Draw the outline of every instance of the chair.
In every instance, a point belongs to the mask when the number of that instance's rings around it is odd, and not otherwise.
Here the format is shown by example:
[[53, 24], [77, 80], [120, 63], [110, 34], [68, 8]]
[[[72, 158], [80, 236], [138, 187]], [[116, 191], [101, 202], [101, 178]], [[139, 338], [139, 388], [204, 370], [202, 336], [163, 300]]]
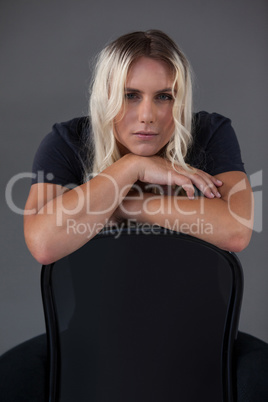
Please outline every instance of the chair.
[[234, 342], [237, 332], [243, 287], [243, 278], [241, 266], [236, 256], [198, 239], [161, 228], [135, 228], [118, 231], [112, 228], [102, 232], [77, 251], [53, 264], [42, 267], [41, 284], [48, 339], [50, 362], [50, 402], [55, 401], [152, 402], [217, 402], [234, 400], [234, 379], [232, 355]]

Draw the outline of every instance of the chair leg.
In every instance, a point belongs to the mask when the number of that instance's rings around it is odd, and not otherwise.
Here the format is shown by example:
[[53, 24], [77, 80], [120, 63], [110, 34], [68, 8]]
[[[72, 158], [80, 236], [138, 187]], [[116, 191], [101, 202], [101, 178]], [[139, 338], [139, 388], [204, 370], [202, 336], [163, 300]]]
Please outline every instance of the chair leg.
[[47, 351], [46, 335], [44, 334], [27, 341], [19, 345], [8, 351], [0, 357], [0, 398], [1, 402], [45, 402], [47, 399], [48, 388]]
[[237, 388], [237, 402], [261, 402], [268, 401], [268, 344], [255, 337], [245, 333], [239, 332], [238, 335], [235, 346], [236, 364]]

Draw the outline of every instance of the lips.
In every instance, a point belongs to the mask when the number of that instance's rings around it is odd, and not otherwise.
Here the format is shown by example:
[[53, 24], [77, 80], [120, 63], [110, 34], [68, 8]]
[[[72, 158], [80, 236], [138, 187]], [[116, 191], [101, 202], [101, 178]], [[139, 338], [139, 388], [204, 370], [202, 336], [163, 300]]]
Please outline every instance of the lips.
[[157, 133], [150, 131], [138, 131], [140, 132], [136, 132], [132, 134], [138, 137], [138, 138], [145, 139], [152, 139], [158, 135]]

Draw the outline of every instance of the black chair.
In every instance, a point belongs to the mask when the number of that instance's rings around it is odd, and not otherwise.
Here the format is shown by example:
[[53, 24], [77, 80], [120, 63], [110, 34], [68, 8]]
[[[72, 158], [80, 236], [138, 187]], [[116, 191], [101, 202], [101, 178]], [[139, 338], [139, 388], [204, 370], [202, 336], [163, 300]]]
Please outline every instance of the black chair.
[[79, 250], [51, 265], [43, 266], [41, 281], [43, 301], [47, 328], [50, 362], [49, 401], [146, 402], [202, 402], [234, 401], [233, 347], [237, 332], [243, 287], [243, 278], [241, 266], [236, 256], [195, 238], [159, 228], [143, 228], [118, 230], [111, 229], [103, 231]]

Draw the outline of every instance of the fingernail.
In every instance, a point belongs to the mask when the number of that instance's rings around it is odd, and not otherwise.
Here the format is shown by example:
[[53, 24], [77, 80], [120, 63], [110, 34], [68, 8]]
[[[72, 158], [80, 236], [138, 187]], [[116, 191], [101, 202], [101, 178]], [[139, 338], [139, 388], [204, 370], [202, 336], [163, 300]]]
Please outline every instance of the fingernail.
[[218, 191], [216, 195], [219, 199], [221, 196], [221, 195]]
[[214, 198], [215, 197], [214, 193], [211, 192], [211, 196]]
[[217, 182], [220, 184], [222, 184], [222, 181], [217, 179]]

